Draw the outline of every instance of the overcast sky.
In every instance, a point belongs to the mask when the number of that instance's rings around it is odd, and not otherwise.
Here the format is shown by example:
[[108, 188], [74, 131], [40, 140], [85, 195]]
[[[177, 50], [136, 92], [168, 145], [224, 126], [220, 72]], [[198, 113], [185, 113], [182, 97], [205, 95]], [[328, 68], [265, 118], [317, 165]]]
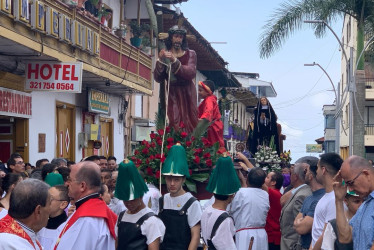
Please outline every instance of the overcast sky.
[[[304, 155], [314, 155], [318, 157], [318, 154], [306, 153], [306, 144], [315, 144], [316, 139], [324, 136], [324, 122], [322, 110], [323, 105], [332, 104], [335, 98], [329, 80], [318, 67], [305, 67], [304, 63], [318, 63], [328, 72], [336, 87], [341, 75], [341, 53], [336, 39], [329, 30], [324, 38], [318, 40], [314, 35], [312, 29], [306, 24], [286, 41], [281, 49], [268, 59], [259, 59], [259, 42], [265, 23], [284, 0], [259, 1], [255, 0], [189, 0], [188, 2], [176, 5], [192, 25], [210, 42], [227, 42], [227, 44], [211, 44], [228, 63], [229, 71], [259, 73], [261, 80], [272, 82], [277, 93], [277, 97], [269, 99], [278, 117], [278, 122], [282, 125], [283, 131], [287, 138], [284, 144], [284, 150], [291, 150], [292, 163]], [[334, 31], [341, 37], [342, 25], [342, 19], [338, 19], [333, 26]]]

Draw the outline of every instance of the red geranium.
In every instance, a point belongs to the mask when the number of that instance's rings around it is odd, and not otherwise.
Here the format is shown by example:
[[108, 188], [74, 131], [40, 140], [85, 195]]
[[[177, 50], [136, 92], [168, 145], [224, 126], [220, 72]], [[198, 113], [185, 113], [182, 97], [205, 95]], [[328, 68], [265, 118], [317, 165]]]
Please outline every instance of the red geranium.
[[165, 130], [167, 132], [165, 133], [170, 133], [171, 131], [171, 129], [168, 125]]
[[149, 167], [146, 169], [147, 175], [153, 176], [153, 171], [151, 167]]
[[168, 144], [170, 145], [167, 145], [167, 149], [170, 150], [173, 145], [172, 144]]
[[158, 180], [160, 177], [160, 171], [158, 169], [155, 174], [155, 176]]
[[198, 155], [202, 153], [203, 150], [201, 148], [197, 148], [193, 150], [195, 151], [194, 155]]
[[197, 164], [201, 163], [200, 162], [200, 160], [199, 156], [196, 155], [193, 161]]
[[187, 147], [190, 147], [192, 143], [191, 141], [187, 141], [186, 144]]
[[201, 140], [203, 142], [204, 146], [208, 147], [212, 145], [211, 144], [210, 141], [206, 138], [203, 137]]
[[181, 135], [182, 138], [186, 138], [188, 134], [186, 132], [182, 132]]
[[139, 153], [138, 149], [137, 151], [136, 149], [134, 152], [134, 155], [138, 155]]
[[169, 144], [170, 144], [174, 142], [174, 138], [171, 137], [167, 138], [168, 145]]
[[212, 165], [212, 160], [211, 159], [207, 159], [206, 161], [206, 165], [209, 167], [213, 166]]
[[158, 132], [158, 133], [161, 137], [162, 135], [163, 137], [164, 131], [163, 129], [159, 129]]
[[154, 154], [153, 156], [152, 154], [149, 158], [150, 160], [154, 160], [155, 158]]
[[152, 133], [151, 132], [150, 137], [151, 139], [155, 139], [156, 138], [156, 134]]
[[150, 147], [155, 148], [156, 146], [155, 142], [151, 142]]
[[157, 144], [161, 146], [162, 144], [162, 140], [157, 140]]
[[149, 149], [148, 148], [144, 148], [142, 151], [143, 154], [148, 154], [149, 153]]
[[211, 158], [211, 156], [209, 152], [205, 154], [202, 156], [206, 159]]

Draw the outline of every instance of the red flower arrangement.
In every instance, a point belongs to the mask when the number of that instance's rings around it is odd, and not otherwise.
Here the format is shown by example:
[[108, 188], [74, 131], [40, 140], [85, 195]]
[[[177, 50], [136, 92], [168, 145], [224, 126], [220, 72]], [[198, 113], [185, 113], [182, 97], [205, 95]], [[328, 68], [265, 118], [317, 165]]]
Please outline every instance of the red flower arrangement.
[[160, 129], [155, 133], [150, 134], [150, 142], [144, 140], [136, 149], [130, 159], [134, 162], [138, 169], [143, 172], [147, 181], [156, 185], [158, 185], [160, 177], [160, 163], [164, 162], [171, 147], [177, 143], [179, 143], [185, 148], [186, 152], [187, 160], [191, 176], [186, 182], [188, 189], [196, 192], [196, 186], [195, 181], [199, 181], [202, 182], [207, 180], [211, 169], [215, 164], [221, 152], [218, 152], [219, 147], [218, 142], [213, 145], [205, 138], [194, 138], [182, 129], [186, 126], [181, 122], [179, 131], [169, 127], [165, 127], [164, 146], [163, 152], [161, 156], [161, 147], [164, 130]]

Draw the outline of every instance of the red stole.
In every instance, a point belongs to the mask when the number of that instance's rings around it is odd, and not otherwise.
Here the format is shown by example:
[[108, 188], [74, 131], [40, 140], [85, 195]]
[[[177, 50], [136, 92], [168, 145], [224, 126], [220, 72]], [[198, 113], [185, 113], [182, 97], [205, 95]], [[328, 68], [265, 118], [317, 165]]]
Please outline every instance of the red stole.
[[67, 222], [65, 226], [60, 234], [58, 239], [55, 245], [54, 250], [56, 250], [61, 238], [64, 234], [79, 218], [84, 217], [91, 217], [104, 218], [106, 222], [109, 229], [111, 235], [114, 239], [116, 238], [115, 231], [115, 226], [117, 219], [117, 215], [111, 211], [103, 200], [97, 198], [93, 198], [88, 200], [81, 205]]
[[[32, 245], [35, 250], [36, 248], [33, 242], [30, 237], [24, 230], [17, 222], [17, 221], [12, 218], [11, 216], [7, 215], [2, 219], [0, 221], [0, 233], [7, 233], [15, 235], [22, 238], [26, 240]], [[38, 244], [39, 249], [42, 249], [42, 247], [38, 241], [36, 240], [37, 246]]]

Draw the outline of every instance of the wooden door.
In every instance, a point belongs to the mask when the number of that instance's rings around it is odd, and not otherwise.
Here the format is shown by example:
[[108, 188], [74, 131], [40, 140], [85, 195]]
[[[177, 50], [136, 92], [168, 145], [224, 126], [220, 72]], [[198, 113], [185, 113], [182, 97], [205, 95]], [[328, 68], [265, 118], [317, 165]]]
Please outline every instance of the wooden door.
[[72, 105], [60, 103], [57, 103], [56, 110], [56, 157], [62, 157], [75, 162], [75, 107]]
[[28, 128], [28, 119], [20, 118], [12, 118], [14, 119], [11, 123], [8, 118], [6, 119], [0, 119], [0, 160], [5, 163], [9, 160], [11, 154], [16, 152], [20, 154], [25, 162], [29, 161]]
[[29, 162], [29, 148], [28, 137], [29, 139], [28, 130], [28, 119], [16, 118], [15, 121], [15, 152], [20, 153], [23, 158], [24, 162]]
[[100, 150], [99, 151], [99, 155], [101, 155], [107, 157], [113, 155], [113, 121], [112, 119], [108, 119], [100, 118], [100, 124], [101, 132], [100, 137], [101, 137], [100, 141], [102, 142], [102, 146]]

